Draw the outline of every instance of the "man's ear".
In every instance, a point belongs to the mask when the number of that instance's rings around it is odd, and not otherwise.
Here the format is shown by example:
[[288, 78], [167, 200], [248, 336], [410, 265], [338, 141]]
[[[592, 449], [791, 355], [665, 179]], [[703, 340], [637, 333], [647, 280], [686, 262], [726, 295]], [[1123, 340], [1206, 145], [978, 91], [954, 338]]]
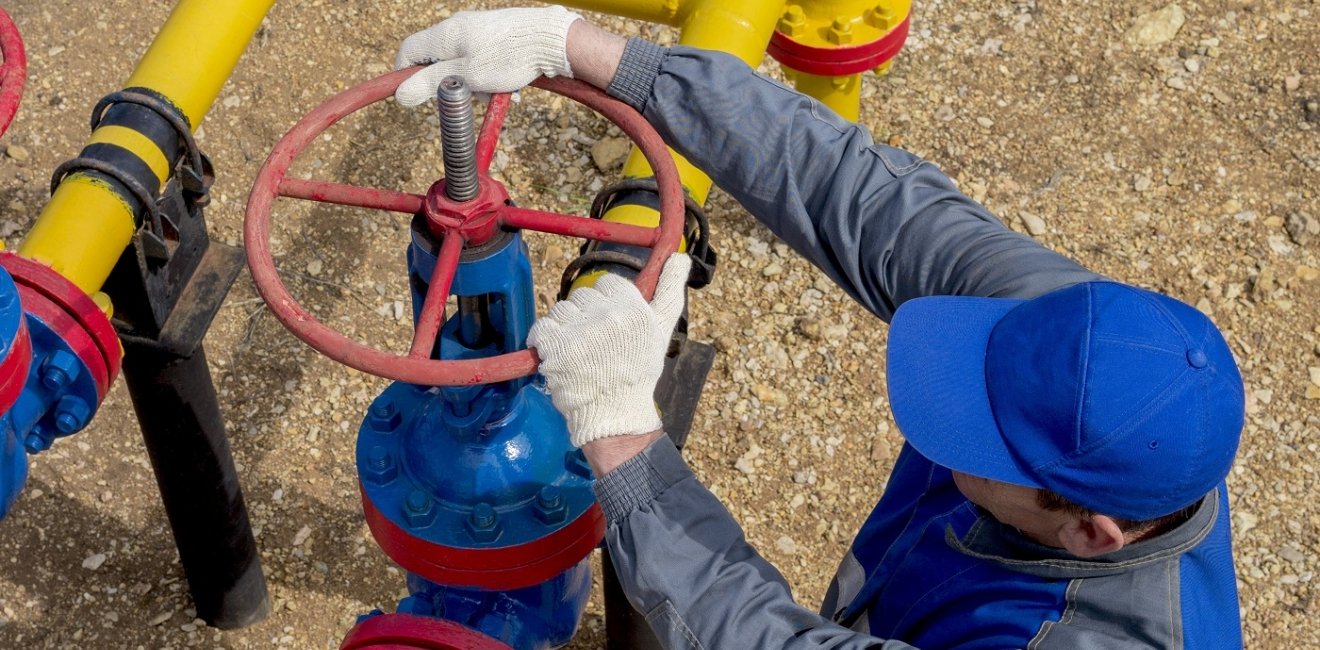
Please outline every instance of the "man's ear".
[[1113, 518], [1103, 515], [1093, 515], [1089, 518], [1073, 517], [1058, 530], [1059, 541], [1066, 550], [1079, 558], [1089, 558], [1117, 551], [1125, 545], [1125, 537], [1120, 527]]

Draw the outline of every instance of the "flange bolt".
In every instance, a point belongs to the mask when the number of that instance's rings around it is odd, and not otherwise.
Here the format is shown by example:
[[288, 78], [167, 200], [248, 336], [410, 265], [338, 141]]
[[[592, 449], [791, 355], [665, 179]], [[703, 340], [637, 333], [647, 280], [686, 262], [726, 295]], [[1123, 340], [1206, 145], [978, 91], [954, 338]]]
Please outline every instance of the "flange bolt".
[[368, 450], [366, 466], [362, 468], [362, 475], [364, 479], [376, 484], [386, 484], [397, 476], [398, 470], [387, 448], [380, 445], [375, 445]]
[[47, 358], [43, 365], [41, 377], [42, 384], [47, 388], [53, 391], [58, 391], [69, 385], [78, 377], [80, 370], [80, 360], [75, 356], [65, 351], [61, 350], [55, 352]]
[[492, 542], [500, 536], [501, 530], [499, 515], [489, 503], [482, 502], [475, 505], [467, 521], [467, 527], [474, 540], [481, 542]]
[[561, 522], [566, 518], [567, 510], [560, 489], [554, 486], [545, 486], [539, 491], [534, 511], [537, 518], [545, 524], [551, 524]]
[[66, 395], [59, 400], [56, 406], [55, 428], [62, 434], [71, 434], [82, 429], [89, 422], [91, 415], [91, 408], [83, 399], [70, 395]]
[[388, 433], [394, 431], [399, 425], [401, 421], [401, 416], [392, 399], [385, 398], [377, 401], [371, 408], [369, 420], [372, 429], [382, 433]]
[[422, 490], [413, 490], [407, 496], [404, 504], [405, 518], [411, 527], [418, 528], [429, 526], [437, 517], [431, 496]]

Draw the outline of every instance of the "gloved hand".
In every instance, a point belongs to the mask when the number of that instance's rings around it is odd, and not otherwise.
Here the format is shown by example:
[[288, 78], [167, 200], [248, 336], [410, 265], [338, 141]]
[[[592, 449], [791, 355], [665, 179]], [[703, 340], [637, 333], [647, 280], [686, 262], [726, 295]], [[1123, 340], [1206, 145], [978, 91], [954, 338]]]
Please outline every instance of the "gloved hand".
[[453, 75], [462, 77], [474, 92], [493, 93], [518, 91], [539, 77], [572, 76], [566, 53], [566, 41], [570, 24], [582, 17], [559, 6], [521, 8], [486, 11], [462, 11], [443, 21], [404, 40], [396, 58], [396, 69], [419, 64], [432, 64], [401, 84], [394, 95], [402, 106], [417, 106], [436, 96], [438, 85], [446, 77]]
[[606, 437], [650, 433], [662, 427], [653, 397], [671, 335], [684, 307], [684, 289], [692, 262], [686, 254], [675, 254], [665, 263], [652, 301], [649, 305], [631, 282], [614, 274], [603, 275], [594, 286], [575, 289], [566, 300], [556, 303], [546, 316], [535, 321], [527, 342], [541, 356], [540, 372], [544, 375], [554, 404], [566, 419], [573, 445], [578, 446]]

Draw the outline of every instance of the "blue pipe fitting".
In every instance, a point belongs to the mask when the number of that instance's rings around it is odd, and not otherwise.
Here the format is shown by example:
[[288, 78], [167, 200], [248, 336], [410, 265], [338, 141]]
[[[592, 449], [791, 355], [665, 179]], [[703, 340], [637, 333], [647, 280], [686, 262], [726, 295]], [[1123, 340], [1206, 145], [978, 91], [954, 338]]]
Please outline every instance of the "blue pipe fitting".
[[[553, 405], [542, 378], [534, 376], [494, 384], [439, 388], [393, 383], [374, 401], [359, 430], [357, 460], [364, 500], [403, 535], [425, 543], [412, 548], [442, 547], [457, 553], [531, 545], [573, 524], [594, 506], [591, 471], [580, 451], [571, 446], [564, 420]], [[437, 583], [409, 572], [410, 595], [398, 604], [399, 613], [447, 618], [482, 632], [520, 650], [539, 650], [567, 644], [575, 631], [591, 591], [590, 559], [585, 557], [553, 578], [524, 587], [497, 590]], [[484, 245], [464, 250], [450, 290], [459, 305], [442, 326], [432, 355], [445, 359], [483, 358], [522, 349], [535, 316], [531, 267], [521, 234], [505, 232]], [[408, 250], [414, 321], [420, 312], [439, 248], [423, 224], [414, 221], [413, 243]], [[467, 571], [509, 571], [511, 567], [472, 566]]]

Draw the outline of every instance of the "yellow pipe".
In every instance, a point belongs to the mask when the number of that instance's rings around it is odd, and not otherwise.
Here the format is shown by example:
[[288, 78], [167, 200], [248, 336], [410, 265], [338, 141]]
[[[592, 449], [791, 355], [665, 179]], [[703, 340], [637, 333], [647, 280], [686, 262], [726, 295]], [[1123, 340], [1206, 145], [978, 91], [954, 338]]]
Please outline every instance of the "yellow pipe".
[[584, 10], [674, 26], [681, 24], [683, 16], [689, 13], [691, 6], [704, 0], [567, 0], [560, 4]]
[[786, 70], [786, 74], [793, 82], [796, 89], [805, 94], [812, 96], [847, 120], [856, 122], [860, 115], [861, 74], [836, 77], [827, 77]]
[[[728, 52], [754, 67], [764, 58], [765, 49], [782, 9], [782, 4], [755, 0], [688, 0], [673, 3], [675, 15], [682, 16], [680, 44]], [[709, 177], [671, 150], [683, 186], [699, 205], [704, 202], [712, 185]], [[607, 221], [653, 226], [659, 223], [659, 215], [654, 209], [633, 205], [620, 205], [608, 210], [602, 218]], [[623, 168], [624, 177], [643, 177], [652, 175], [651, 167], [635, 147]], [[579, 2], [577, 6], [613, 12], [616, 4], [629, 4], [622, 0], [594, 0], [590, 3]], [[589, 286], [600, 276], [598, 272], [582, 274], [574, 283], [572, 287]]]
[[[275, 0], [181, 0], [128, 80], [126, 87], [146, 87], [164, 96], [185, 115], [196, 130]], [[19, 250], [20, 254], [46, 263], [89, 294], [100, 289], [136, 230], [133, 208], [106, 183], [83, 174], [72, 174], [59, 186]], [[172, 152], [164, 152], [142, 135], [124, 127], [107, 125], [94, 132], [89, 142], [117, 145], [137, 154], [163, 182], [168, 176]]]

